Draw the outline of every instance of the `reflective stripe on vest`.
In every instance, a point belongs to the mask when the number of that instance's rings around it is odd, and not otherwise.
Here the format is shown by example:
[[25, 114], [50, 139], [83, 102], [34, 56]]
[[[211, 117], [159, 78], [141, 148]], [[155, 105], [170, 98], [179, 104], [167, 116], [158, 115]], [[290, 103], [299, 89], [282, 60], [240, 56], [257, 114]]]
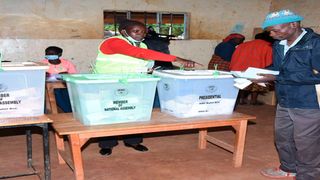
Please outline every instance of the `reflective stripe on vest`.
[[[99, 46], [99, 51], [97, 56], [93, 73], [126, 73], [137, 72], [135, 73], [142, 72], [147, 72], [148, 68], [150, 68], [154, 65], [154, 61], [149, 61], [129, 56], [121, 54], [103, 54], [100, 50], [101, 43]], [[110, 37], [112, 38], [118, 38], [124, 40], [129, 43], [130, 43], [128, 40], [121, 36]], [[140, 47], [146, 49], [147, 49], [147, 47], [144, 43], [140, 43]]]

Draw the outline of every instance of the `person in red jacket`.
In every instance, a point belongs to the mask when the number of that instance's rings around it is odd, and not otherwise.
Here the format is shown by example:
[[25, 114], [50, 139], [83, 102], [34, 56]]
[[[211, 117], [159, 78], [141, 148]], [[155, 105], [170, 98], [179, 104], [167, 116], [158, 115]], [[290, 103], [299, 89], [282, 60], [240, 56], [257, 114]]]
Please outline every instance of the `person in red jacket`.
[[[103, 41], [99, 46], [98, 54], [94, 71], [96, 73], [105, 73], [103, 74], [113, 73], [146, 72], [146, 70], [152, 71], [153, 61], [176, 62], [186, 68], [192, 68], [198, 63], [172, 55], [163, 53], [148, 49], [146, 45], [142, 42], [146, 35], [146, 27], [144, 23], [137, 21], [128, 19], [121, 22], [118, 29], [120, 33], [120, 36], [111, 37]], [[125, 146], [141, 152], [148, 151], [147, 147], [141, 144], [143, 142], [143, 138], [141, 134], [125, 136], [123, 138]], [[112, 148], [118, 144], [118, 137], [104, 137], [100, 139], [99, 144], [100, 149], [99, 154], [107, 156], [112, 154]]]
[[144, 72], [151, 71], [154, 63], [154, 61], [173, 62], [179, 63], [181, 67], [188, 68], [193, 68], [196, 64], [200, 64], [190, 60], [185, 59], [172, 55], [159, 52], [149, 49], [143, 41], [146, 35], [146, 28], [144, 23], [138, 21], [126, 19], [120, 23], [119, 28], [120, 35], [112, 37], [106, 39], [99, 45], [98, 52], [94, 67], [93, 72], [98, 74], [101, 73], [115, 73]]
[[[239, 45], [236, 49], [232, 56], [230, 67], [230, 71], [245, 71], [249, 67], [264, 68], [272, 64], [272, 44], [274, 40], [270, 37], [268, 32], [263, 32], [256, 35], [254, 40], [245, 42]], [[251, 94], [250, 104], [255, 105], [261, 105], [262, 103], [257, 101], [259, 93], [267, 92], [269, 87], [264, 87], [254, 83], [249, 86], [243, 90], [239, 91], [239, 104], [246, 104], [246, 99], [249, 94]]]

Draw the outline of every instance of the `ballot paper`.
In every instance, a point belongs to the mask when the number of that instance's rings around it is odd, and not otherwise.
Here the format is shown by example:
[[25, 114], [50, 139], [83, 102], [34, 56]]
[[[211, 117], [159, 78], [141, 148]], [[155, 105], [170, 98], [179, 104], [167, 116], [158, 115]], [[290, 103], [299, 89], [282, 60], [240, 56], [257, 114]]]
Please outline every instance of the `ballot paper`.
[[234, 86], [237, 87], [238, 89], [242, 89], [241, 90], [245, 88], [251, 84], [253, 83], [249, 80], [244, 78], [236, 78], [235, 80], [234, 78], [234, 83], [235, 81]]
[[[252, 84], [253, 83], [249, 80], [245, 78], [238, 78], [234, 79], [234, 86], [241, 90], [246, 88], [248, 86]], [[256, 83], [261, 86], [266, 87], [266, 84], [264, 83]]]
[[[252, 82], [251, 83], [250, 79], [258, 79], [262, 77], [257, 74], [270, 74], [277, 75], [280, 73], [277, 71], [269, 70], [265, 69], [250, 67], [245, 71], [231, 71], [232, 75], [236, 77], [234, 86], [240, 89], [243, 89], [250, 85]], [[264, 83], [258, 83], [258, 85], [265, 87], [266, 87], [266, 84]]]
[[245, 71], [231, 71], [232, 75], [234, 75], [236, 77], [250, 79], [258, 79], [262, 77], [263, 76], [256, 75], [259, 74], [267, 74], [278, 75], [279, 73], [279, 71], [275, 71], [266, 69], [250, 67]]
[[57, 81], [63, 80], [62, 79], [62, 78], [61, 74], [53, 74], [51, 75], [47, 77], [46, 76], [46, 81], [52, 82]]

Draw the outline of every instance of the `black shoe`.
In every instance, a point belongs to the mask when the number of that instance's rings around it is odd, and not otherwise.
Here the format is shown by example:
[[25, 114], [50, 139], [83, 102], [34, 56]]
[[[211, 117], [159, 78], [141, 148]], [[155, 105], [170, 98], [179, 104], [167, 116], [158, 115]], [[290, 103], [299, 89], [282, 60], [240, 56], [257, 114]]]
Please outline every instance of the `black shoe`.
[[130, 147], [138, 151], [145, 152], [143, 151], [148, 151], [148, 148], [143, 145], [139, 144], [134, 145], [125, 143], [124, 142], [125, 146]]
[[102, 149], [98, 152], [102, 155], [103, 155], [107, 156], [112, 154], [112, 148], [100, 148]]

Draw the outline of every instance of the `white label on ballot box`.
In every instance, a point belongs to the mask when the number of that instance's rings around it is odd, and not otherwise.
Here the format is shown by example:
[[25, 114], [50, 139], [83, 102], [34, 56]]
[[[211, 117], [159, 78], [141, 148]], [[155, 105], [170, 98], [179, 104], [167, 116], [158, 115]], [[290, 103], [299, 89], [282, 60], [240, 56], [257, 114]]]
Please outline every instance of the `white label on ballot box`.
[[226, 99], [217, 94], [214, 95], [209, 95], [201, 96], [193, 95], [183, 96], [179, 96], [172, 100], [164, 101], [166, 109], [170, 111], [174, 109], [179, 114], [184, 114], [187, 116], [207, 115], [216, 114], [226, 114], [230, 113], [230, 109], [226, 108], [227, 107], [231, 107], [235, 104], [233, 99]]
[[106, 101], [106, 106], [104, 107], [104, 111], [114, 111], [129, 110], [133, 110], [135, 109], [137, 104], [139, 103], [139, 99], [134, 97], [129, 97], [125, 99], [116, 99], [109, 101], [111, 100]]
[[135, 109], [137, 104], [141, 104], [141, 103], [138, 98], [134, 97], [130, 97], [118, 98], [113, 98], [113, 94], [108, 91], [101, 91], [100, 94], [92, 94], [88, 93], [82, 94], [82, 98], [85, 99], [86, 104], [85, 102], [84, 106], [86, 107], [87, 113], [96, 113], [111, 112], [120, 111], [133, 110]]
[[38, 99], [34, 99], [37, 97], [31, 96], [36, 93], [37, 93], [35, 88], [26, 88], [26, 89], [11, 91], [6, 91], [0, 92], [0, 117], [13, 117], [17, 115], [29, 114], [32, 113], [33, 109], [39, 109], [40, 104], [34, 103], [39, 101]]

